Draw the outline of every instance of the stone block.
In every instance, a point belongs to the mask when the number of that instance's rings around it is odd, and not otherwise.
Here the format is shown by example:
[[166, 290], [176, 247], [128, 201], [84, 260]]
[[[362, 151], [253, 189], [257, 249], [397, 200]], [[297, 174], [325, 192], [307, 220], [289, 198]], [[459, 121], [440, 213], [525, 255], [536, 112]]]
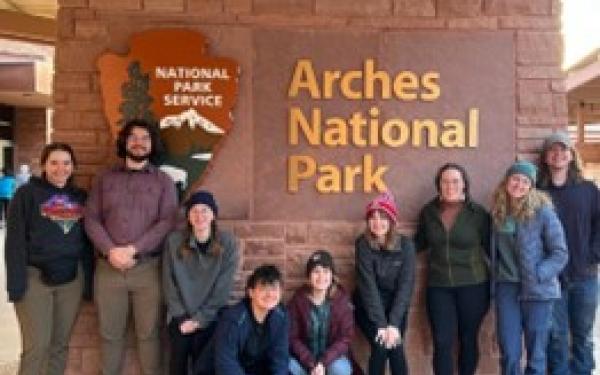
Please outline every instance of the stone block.
[[542, 139], [517, 139], [517, 152], [538, 153], [541, 149], [543, 141]]
[[315, 222], [309, 224], [309, 243], [311, 244], [327, 246], [336, 245], [352, 245], [359, 233], [356, 225], [347, 223], [313, 223]]
[[279, 240], [258, 240], [251, 239], [244, 241], [245, 245], [244, 254], [245, 257], [281, 257], [285, 256], [285, 252], [284, 245], [283, 241]]
[[517, 35], [517, 60], [520, 64], [529, 65], [560, 65], [561, 61], [562, 41], [561, 36], [559, 32], [526, 31], [519, 31]]
[[548, 80], [520, 80], [518, 84], [518, 105], [519, 113], [524, 114], [528, 113], [531, 114], [542, 114], [544, 113], [553, 114], [553, 106], [552, 95], [550, 91], [550, 86]]
[[61, 39], [68, 39], [74, 37], [74, 14], [73, 9], [67, 8], [59, 8], [58, 10], [56, 23], [57, 27], [57, 37]]
[[94, 314], [79, 314], [77, 320], [73, 329], [73, 334], [92, 334], [97, 333], [98, 329], [98, 317]]
[[443, 19], [431, 17], [370, 17], [366, 18], [354, 18], [349, 21], [349, 25], [353, 26], [374, 28], [395, 29], [441, 29], [446, 27], [445, 20]]
[[167, 1], [161, 0], [144, 0], [143, 7], [144, 11], [149, 11], [172, 12], [182, 12], [184, 9], [184, 0], [171, 0]]
[[243, 239], [250, 238], [262, 238], [277, 239], [282, 240], [284, 237], [284, 225], [277, 223], [255, 223], [241, 222], [243, 223], [236, 224], [234, 228], [234, 232], [238, 237]]
[[480, 15], [482, 12], [482, 0], [443, 0], [437, 2], [437, 17], [472, 17]]
[[448, 20], [448, 27], [451, 29], [498, 29], [498, 19], [495, 17], [468, 17], [466, 18], [452, 18]]
[[394, 15], [402, 16], [415, 17], [433, 17], [436, 15], [435, 2], [434, 0], [394, 0]]
[[546, 127], [517, 127], [517, 137], [520, 139], [542, 139], [548, 136], [553, 132], [552, 128]]
[[285, 258], [281, 257], [280, 258], [272, 257], [262, 257], [258, 258], [254, 257], [246, 257], [244, 261], [242, 271], [246, 272], [243, 275], [245, 281], [247, 277], [256, 267], [266, 264], [272, 264], [276, 266], [282, 273], [285, 277]]
[[52, 141], [68, 143], [72, 145], [92, 145], [96, 143], [96, 136], [97, 132], [93, 131], [83, 131], [79, 130], [77, 131], [63, 130], [55, 129], [52, 133]]
[[517, 66], [517, 78], [528, 79], [560, 79], [563, 83], [562, 79], [565, 75], [558, 65], [556, 66]]
[[369, 1], [357, 0], [346, 0], [342, 1], [336, 0], [316, 0], [316, 13], [319, 15], [332, 15], [337, 16], [341, 15], [354, 16], [383, 16], [392, 14], [392, 0], [373, 0]]
[[560, 15], [562, 12], [562, 1], [560, 0], [551, 0], [552, 2], [551, 11], [553, 15]]
[[500, 16], [499, 19], [499, 24], [500, 28], [505, 29], [537, 29], [558, 30], [560, 27], [560, 21], [557, 17], [523, 16]]
[[555, 114], [559, 116], [567, 116], [568, 114], [568, 109], [567, 98], [566, 94], [554, 94], [552, 95], [553, 99], [553, 103], [554, 113]]
[[94, 20], [75, 20], [75, 37], [78, 39], [85, 39], [87, 40], [92, 39], [107, 38], [108, 36], [107, 26], [102, 22]]
[[346, 26], [348, 21], [345, 17], [303, 15], [296, 16], [280, 14], [274, 14], [252, 15], [241, 14], [237, 16], [240, 24], [260, 25], [279, 26], [289, 27], [296, 26], [319, 27]]
[[251, 0], [224, 0], [224, 11], [227, 13], [237, 14], [242, 13], [250, 13], [252, 10], [252, 4]]
[[566, 88], [566, 84], [564, 79], [559, 79], [557, 80], [552, 80], [551, 83], [551, 89], [553, 92], [562, 93], [566, 93], [567, 89]]
[[74, 176], [75, 185], [83, 189], [88, 190], [91, 188], [92, 178], [92, 176], [88, 175], [81, 175], [76, 173]]
[[67, 99], [66, 104], [69, 109], [76, 111], [100, 111], [102, 108], [102, 101], [99, 94], [93, 93], [71, 93], [67, 95]]
[[88, 6], [88, 0], [58, 0], [58, 5], [59, 9], [62, 8], [69, 8], [74, 7], [79, 8], [83, 8]]
[[551, 0], [525, 0], [527, 1], [519, 0], [484, 0], [484, 10], [485, 14], [494, 15], [530, 15], [551, 14]]
[[89, 7], [99, 9], [105, 9], [113, 11], [122, 10], [138, 10], [142, 9], [142, 0], [89, 0]]
[[93, 43], [89, 41], [58, 41], [56, 49], [56, 72], [96, 72], [96, 67], [95, 65], [100, 53], [107, 47], [102, 43]]
[[198, 14], [208, 14], [223, 13], [223, 0], [187, 0], [187, 11]]
[[92, 19], [96, 18], [96, 12], [94, 9], [84, 8], [74, 8], [73, 11], [74, 15], [76, 19]]
[[314, 13], [314, 1], [310, 0], [253, 0], [253, 14], [260, 14], [279, 13], [296, 15], [301, 14], [310, 14]]
[[565, 116], [553, 116], [549, 114], [527, 115], [529, 114], [523, 115], [519, 114], [517, 117], [517, 123], [520, 125], [543, 125], [553, 127], [551, 126], [559, 125], [563, 126], [568, 123], [568, 118]]
[[291, 224], [286, 224], [285, 229], [285, 243], [293, 245], [300, 244], [305, 244], [308, 240], [308, 224], [304, 223], [289, 223]]
[[89, 73], [79, 72], [60, 72], [55, 74], [54, 87], [55, 90], [69, 92], [77, 92], [79, 93], [84, 92], [89, 93], [91, 88], [91, 77]]

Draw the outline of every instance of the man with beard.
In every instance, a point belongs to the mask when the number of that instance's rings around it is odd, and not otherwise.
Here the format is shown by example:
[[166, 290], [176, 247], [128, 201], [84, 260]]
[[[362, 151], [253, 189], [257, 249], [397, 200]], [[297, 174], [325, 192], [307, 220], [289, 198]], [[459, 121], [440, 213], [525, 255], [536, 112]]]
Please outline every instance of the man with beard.
[[129, 305], [132, 309], [140, 364], [144, 375], [159, 375], [161, 354], [159, 340], [161, 308], [160, 258], [163, 239], [172, 228], [177, 208], [175, 188], [171, 179], [154, 165], [162, 150], [156, 127], [141, 120], [131, 120], [119, 131], [117, 142], [117, 154], [125, 160], [98, 177], [90, 192], [86, 207], [85, 220], [86, 230], [97, 251], [98, 259], [96, 264], [95, 293], [102, 343], [102, 375], [117, 375], [121, 373], [125, 346]]

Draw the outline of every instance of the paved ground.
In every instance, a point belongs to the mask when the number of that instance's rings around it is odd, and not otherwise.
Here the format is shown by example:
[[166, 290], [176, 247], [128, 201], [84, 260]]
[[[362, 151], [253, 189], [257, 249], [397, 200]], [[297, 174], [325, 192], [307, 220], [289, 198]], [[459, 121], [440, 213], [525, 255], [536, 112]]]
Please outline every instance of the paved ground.
[[[11, 375], [16, 374], [17, 370], [18, 358], [20, 350], [20, 339], [17, 322], [12, 304], [8, 303], [5, 285], [5, 274], [3, 246], [5, 233], [4, 229], [0, 229], [0, 375]], [[600, 364], [600, 310], [596, 320], [595, 335], [597, 344], [595, 355], [597, 364]], [[595, 375], [600, 375], [600, 369], [595, 371]]]

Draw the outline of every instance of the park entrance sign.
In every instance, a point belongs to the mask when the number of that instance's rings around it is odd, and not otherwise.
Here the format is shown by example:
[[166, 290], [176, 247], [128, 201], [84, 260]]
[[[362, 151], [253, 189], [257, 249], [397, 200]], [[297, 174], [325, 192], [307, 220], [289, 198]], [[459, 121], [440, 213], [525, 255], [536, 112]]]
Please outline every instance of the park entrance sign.
[[160, 129], [161, 138], [166, 147], [167, 154], [161, 168], [177, 181], [182, 193], [204, 173], [223, 139], [231, 131], [233, 124], [232, 110], [236, 102], [238, 89], [239, 67], [233, 59], [213, 57], [207, 54], [207, 42], [201, 33], [185, 29], [159, 29], [136, 34], [131, 38], [129, 54], [122, 56], [112, 53], [104, 53], [98, 61], [105, 112], [114, 138], [124, 122], [136, 118], [141, 118], [156, 124]]

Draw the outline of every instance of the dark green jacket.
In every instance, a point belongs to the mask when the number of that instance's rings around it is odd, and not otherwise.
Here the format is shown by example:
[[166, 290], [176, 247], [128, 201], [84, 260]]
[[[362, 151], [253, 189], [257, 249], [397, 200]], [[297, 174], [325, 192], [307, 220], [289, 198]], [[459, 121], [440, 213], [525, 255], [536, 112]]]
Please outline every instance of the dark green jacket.
[[490, 216], [482, 206], [472, 201], [467, 201], [457, 216], [453, 225], [448, 233], [440, 217], [439, 201], [437, 197], [424, 206], [420, 214], [415, 240], [417, 250], [428, 250], [428, 286], [445, 287], [461, 286], [477, 284], [488, 280], [488, 272], [486, 262], [486, 256], [489, 252]]

